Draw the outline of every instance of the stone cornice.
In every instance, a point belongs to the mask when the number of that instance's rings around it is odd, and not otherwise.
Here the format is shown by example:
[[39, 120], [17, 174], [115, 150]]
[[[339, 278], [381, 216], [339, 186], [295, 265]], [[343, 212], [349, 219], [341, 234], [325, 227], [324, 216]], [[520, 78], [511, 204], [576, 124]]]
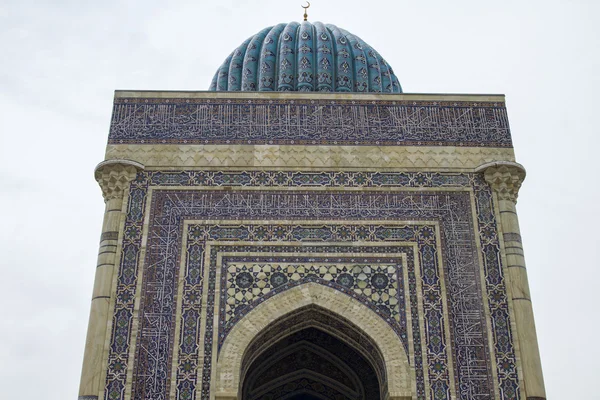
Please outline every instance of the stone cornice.
[[309, 99], [344, 100], [376, 100], [418, 101], [487, 102], [504, 102], [506, 97], [502, 94], [471, 94], [449, 93], [444, 94], [436, 93], [364, 93], [332, 92], [239, 92], [189, 91], [119, 90], [115, 90], [115, 99], [128, 98], [154, 99], [156, 98], [171, 99], [182, 98], [193, 99], [197, 98], [208, 99], [221, 99], [225, 98], [236, 99], [259, 99], [263, 98], [274, 99]]
[[526, 171], [522, 165], [514, 162], [500, 161], [482, 165], [476, 169], [476, 172], [483, 172], [485, 180], [489, 183], [491, 187], [497, 194], [499, 200], [508, 200], [516, 203], [519, 189], [526, 176]]
[[106, 159], [133, 159], [143, 164], [148, 168], [208, 168], [234, 167], [239, 168], [282, 168], [349, 169], [364, 168], [391, 169], [403, 168], [414, 169], [455, 170], [472, 170], [482, 164], [500, 160], [511, 161], [515, 159], [513, 149], [509, 148], [424, 146], [309, 146], [249, 145], [189, 145], [160, 144], [145, 145], [123, 144], [107, 146]]
[[95, 179], [100, 185], [105, 202], [114, 199], [122, 199], [125, 191], [128, 187], [130, 181], [133, 180], [138, 172], [144, 170], [144, 166], [137, 162], [129, 160], [117, 159], [115, 160], [109, 160], [99, 163], [95, 170]]

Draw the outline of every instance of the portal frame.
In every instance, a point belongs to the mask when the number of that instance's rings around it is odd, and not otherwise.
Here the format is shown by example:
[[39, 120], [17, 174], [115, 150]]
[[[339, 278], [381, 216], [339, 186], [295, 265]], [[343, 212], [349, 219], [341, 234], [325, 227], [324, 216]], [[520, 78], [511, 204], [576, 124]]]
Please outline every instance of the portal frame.
[[336, 290], [316, 283], [309, 282], [280, 293], [257, 306], [240, 320], [225, 339], [217, 361], [215, 381], [216, 400], [238, 400], [242, 385], [242, 363], [248, 348], [255, 338], [262, 333], [268, 323], [276, 320], [307, 306], [318, 306], [340, 316], [355, 325], [370, 328], [366, 334], [377, 346], [382, 354], [387, 376], [388, 395], [390, 400], [407, 400], [412, 398], [412, 390], [414, 379], [414, 369], [410, 366], [401, 341], [382, 318], [359, 301]]

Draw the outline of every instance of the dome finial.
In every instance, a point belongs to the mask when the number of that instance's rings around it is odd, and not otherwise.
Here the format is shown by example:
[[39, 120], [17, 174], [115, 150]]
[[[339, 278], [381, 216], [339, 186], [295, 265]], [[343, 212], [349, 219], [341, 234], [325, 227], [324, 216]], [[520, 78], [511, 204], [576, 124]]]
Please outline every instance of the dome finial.
[[310, 7], [310, 2], [306, 1], [306, 3], [309, 5], [305, 6], [300, 6], [305, 9], [304, 14], [304, 21], [307, 21], [307, 17], [308, 17], [307, 13], [307, 9]]

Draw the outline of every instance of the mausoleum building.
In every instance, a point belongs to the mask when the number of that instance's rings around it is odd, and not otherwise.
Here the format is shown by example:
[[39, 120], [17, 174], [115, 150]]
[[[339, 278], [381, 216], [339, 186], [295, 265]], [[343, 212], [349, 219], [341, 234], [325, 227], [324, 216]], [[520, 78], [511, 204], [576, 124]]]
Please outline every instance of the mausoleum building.
[[94, 171], [106, 203], [81, 381], [79, 400], [253, 400], [306, 399], [339, 400], [546, 399], [516, 206], [525, 171], [515, 160], [504, 95], [405, 94], [392, 68], [375, 49], [355, 35], [334, 25], [308, 21], [270, 26], [245, 41], [219, 66], [208, 91], [116, 91], [105, 159]]

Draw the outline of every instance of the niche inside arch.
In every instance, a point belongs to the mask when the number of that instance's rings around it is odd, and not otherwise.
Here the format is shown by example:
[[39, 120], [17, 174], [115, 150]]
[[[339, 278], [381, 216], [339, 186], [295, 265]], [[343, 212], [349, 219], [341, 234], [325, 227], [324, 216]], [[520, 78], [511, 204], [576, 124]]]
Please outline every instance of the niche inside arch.
[[379, 400], [386, 397], [387, 389], [383, 357], [372, 339], [360, 328], [341, 317], [319, 306], [312, 305], [300, 309], [273, 322], [254, 339], [245, 353], [242, 365], [242, 383], [239, 397], [243, 400], [314, 400]]

